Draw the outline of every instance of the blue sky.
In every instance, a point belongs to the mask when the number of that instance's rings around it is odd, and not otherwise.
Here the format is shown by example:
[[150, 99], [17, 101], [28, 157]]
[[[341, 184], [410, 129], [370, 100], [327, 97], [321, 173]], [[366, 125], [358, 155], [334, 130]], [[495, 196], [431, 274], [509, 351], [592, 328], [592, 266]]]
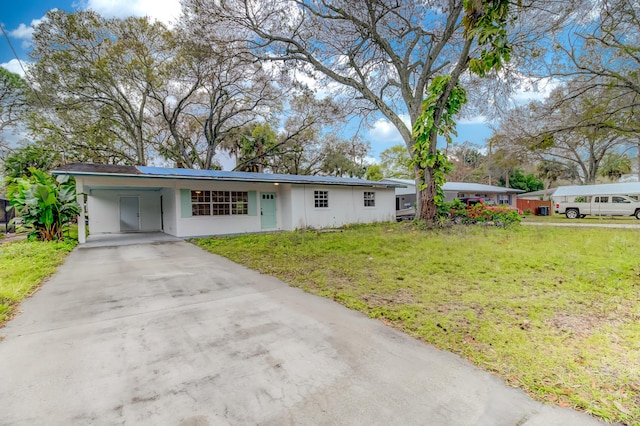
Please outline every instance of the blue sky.
[[[142, 16], [147, 15], [167, 23], [174, 21], [179, 17], [180, 9], [179, 0], [78, 0], [74, 1], [62, 0], [28, 0], [20, 2], [8, 1], [9, 4], [3, 5], [0, 20], [12, 43], [20, 60], [28, 62], [28, 53], [30, 49], [30, 37], [33, 28], [45, 14], [49, 10], [55, 8], [69, 11], [91, 9], [108, 17], [124, 17], [132, 15]], [[373, 125], [372, 129], [364, 129], [360, 131], [360, 136], [371, 143], [371, 156], [377, 158], [383, 150], [395, 144], [403, 143], [401, 137], [392, 125], [381, 116]], [[482, 146], [491, 134], [490, 126], [480, 117], [469, 119], [460, 119], [458, 126], [458, 137], [453, 139], [459, 142], [468, 141]], [[3, 36], [0, 42], [0, 65], [14, 72], [22, 74], [18, 63], [6, 40]], [[350, 126], [346, 129], [356, 128], [357, 125]]]
[[[32, 22], [35, 20], [35, 24], [49, 9], [56, 8], [69, 11], [73, 10], [72, 2], [66, 1], [36, 0], [17, 2], [10, 1], [3, 5], [0, 20], [4, 29], [9, 35], [11, 42], [17, 53], [20, 59], [26, 59], [29, 49], [29, 35], [31, 31]], [[0, 45], [0, 63], [7, 68], [12, 68], [16, 66], [15, 61], [15, 57], [9, 46], [8, 42], [3, 36]]]

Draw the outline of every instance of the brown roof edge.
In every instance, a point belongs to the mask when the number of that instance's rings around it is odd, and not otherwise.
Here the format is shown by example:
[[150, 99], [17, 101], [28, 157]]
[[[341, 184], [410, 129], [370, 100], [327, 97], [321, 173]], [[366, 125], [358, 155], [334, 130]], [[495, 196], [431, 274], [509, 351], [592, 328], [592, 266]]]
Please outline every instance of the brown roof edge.
[[135, 174], [142, 174], [135, 166], [119, 165], [93, 164], [85, 163], [70, 163], [58, 167], [53, 170], [54, 173], [66, 173], [70, 174], [79, 173], [85, 174], [86, 173], [92, 173], [109, 174], [107, 173], [132, 175]]

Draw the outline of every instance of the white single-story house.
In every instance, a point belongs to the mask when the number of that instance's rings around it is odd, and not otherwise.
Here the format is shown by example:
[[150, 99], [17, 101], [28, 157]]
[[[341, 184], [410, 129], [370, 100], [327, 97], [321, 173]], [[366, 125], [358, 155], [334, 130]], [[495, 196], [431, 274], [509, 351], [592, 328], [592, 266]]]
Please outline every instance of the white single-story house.
[[[453, 201], [454, 199], [469, 198], [477, 198], [492, 199], [498, 204], [510, 205], [516, 208], [516, 195], [525, 191], [514, 189], [483, 184], [462, 182], [446, 182], [443, 186], [446, 201]], [[413, 180], [390, 178], [385, 178], [380, 182], [391, 184], [398, 185], [395, 190], [396, 198], [395, 210], [400, 210], [413, 208], [416, 201], [416, 186]]]
[[309, 228], [335, 227], [355, 223], [395, 221], [394, 198], [395, 184], [348, 178], [271, 174], [138, 166], [125, 166], [73, 163], [56, 168], [52, 174], [73, 176], [76, 180], [76, 189], [81, 209], [79, 224], [79, 241], [85, 243], [85, 221], [91, 235], [136, 232], [162, 232], [178, 237], [188, 237]]

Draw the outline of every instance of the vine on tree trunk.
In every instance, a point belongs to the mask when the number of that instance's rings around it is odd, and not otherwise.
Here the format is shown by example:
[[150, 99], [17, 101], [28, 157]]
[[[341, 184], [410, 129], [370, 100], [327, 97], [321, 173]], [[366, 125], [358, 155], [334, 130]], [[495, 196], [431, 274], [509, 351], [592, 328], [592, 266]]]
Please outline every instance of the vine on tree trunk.
[[[446, 180], [445, 176], [453, 167], [447, 156], [436, 148], [437, 136], [444, 136], [448, 144], [452, 142], [452, 135], [457, 135], [453, 118], [467, 101], [466, 92], [459, 84], [459, 72], [453, 82], [451, 75], [436, 76], [426, 90], [426, 97], [422, 103], [422, 110], [413, 127], [414, 142], [412, 163], [417, 171], [418, 187], [422, 194], [431, 196], [434, 204], [429, 211], [434, 211], [444, 201], [445, 197], [442, 187]], [[465, 15], [462, 21], [465, 38], [469, 41], [475, 38], [482, 49], [478, 58], [466, 58], [470, 73], [483, 77], [492, 70], [500, 70], [503, 62], [509, 62], [512, 49], [508, 41], [506, 28], [509, 20], [509, 0], [464, 0]], [[430, 201], [428, 197], [421, 196], [421, 200]]]
[[415, 140], [413, 148], [413, 163], [419, 170], [419, 187], [421, 191], [427, 188], [429, 182], [426, 182], [425, 169], [431, 169], [431, 177], [436, 186], [436, 192], [433, 197], [436, 207], [444, 201], [444, 194], [442, 187], [446, 180], [445, 175], [452, 170], [452, 164], [444, 153], [432, 146], [431, 141], [431, 132], [435, 131], [446, 138], [447, 143], [451, 143], [452, 135], [456, 135], [454, 117], [466, 102], [466, 91], [458, 83], [454, 86], [443, 108], [440, 122], [436, 127], [434, 117], [436, 112], [437, 102], [451, 80], [449, 75], [435, 77], [427, 89], [427, 95], [422, 104], [423, 111], [414, 124], [413, 135]]

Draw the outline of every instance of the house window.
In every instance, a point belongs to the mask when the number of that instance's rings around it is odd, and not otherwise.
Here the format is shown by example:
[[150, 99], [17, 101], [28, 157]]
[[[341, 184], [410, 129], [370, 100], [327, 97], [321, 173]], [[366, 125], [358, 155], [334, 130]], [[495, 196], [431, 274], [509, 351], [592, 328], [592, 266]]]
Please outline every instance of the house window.
[[192, 211], [192, 216], [206, 216], [211, 214], [211, 195], [210, 191], [205, 191], [197, 190], [195, 191], [191, 191]]
[[317, 208], [327, 208], [329, 207], [328, 202], [328, 191], [316, 191], [318, 190], [314, 191], [314, 206]]
[[228, 191], [207, 191], [195, 190], [191, 191], [192, 213], [193, 216], [209, 216], [238, 215], [248, 215], [248, 192]]
[[364, 192], [364, 206], [367, 207], [375, 207], [375, 192]]
[[211, 191], [212, 205], [211, 215], [230, 215], [230, 193], [226, 191]]
[[498, 196], [498, 204], [505, 205], [511, 204], [510, 203], [510, 195], [500, 194]]
[[231, 192], [232, 214], [237, 215], [248, 215], [248, 192], [239, 192], [235, 191]]

